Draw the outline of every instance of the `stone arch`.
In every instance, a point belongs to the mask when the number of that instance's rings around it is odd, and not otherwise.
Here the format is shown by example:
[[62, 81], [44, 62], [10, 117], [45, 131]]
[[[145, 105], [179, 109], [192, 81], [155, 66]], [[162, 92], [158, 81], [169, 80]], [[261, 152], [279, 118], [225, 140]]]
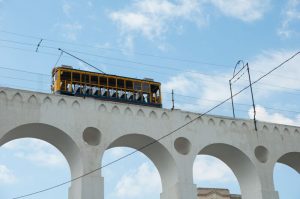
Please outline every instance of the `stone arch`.
[[[127, 134], [116, 139], [106, 148], [109, 149], [116, 147], [129, 147], [138, 150], [148, 157], [152, 161], [156, 167], [160, 175], [162, 184], [162, 191], [166, 190], [170, 187], [175, 185], [178, 180], [178, 175], [175, 161], [170, 153], [165, 146], [158, 142], [153, 144], [149, 145], [155, 141], [154, 139], [148, 136], [140, 134]], [[141, 147], [148, 145], [150, 146], [143, 148]]]
[[253, 163], [247, 155], [239, 149], [231, 145], [222, 143], [217, 143], [215, 144], [211, 144], [206, 146], [200, 150], [199, 155], [209, 155], [219, 159], [225, 163], [232, 171], [235, 175], [239, 183], [241, 191], [242, 197], [244, 199], [260, 198], [259, 195], [261, 193], [257, 192], [261, 189], [261, 183], [257, 172], [255, 167]]
[[41, 123], [31, 123], [27, 124], [21, 125], [12, 129], [3, 135], [0, 139], [0, 146], [4, 145], [4, 144], [17, 139], [24, 138], [33, 138], [37, 139], [42, 140], [54, 146], [61, 152], [68, 162], [71, 173], [71, 177], [72, 179], [82, 174], [83, 168], [82, 161], [80, 157], [80, 152], [79, 148], [72, 138], [63, 131], [62, 130], [50, 125]]
[[[299, 175], [300, 173], [300, 152], [292, 151], [293, 152], [288, 152], [278, 156], [276, 157], [280, 157], [274, 161], [272, 173], [273, 173], [272, 178], [274, 189], [276, 190], [280, 197], [297, 198], [298, 195], [293, 197], [288, 196], [287, 193], [282, 192], [282, 191], [297, 190], [299, 184], [295, 183], [291, 183], [288, 189], [286, 187], [282, 188], [283, 184], [294, 182], [295, 178], [299, 180], [299, 176], [296, 176], [297, 174]], [[282, 183], [282, 181], [278, 182], [277, 175], [283, 175], [287, 177], [289, 179], [284, 179]], [[279, 167], [277, 167], [281, 165], [277, 164], [278, 163], [284, 164]], [[292, 172], [294, 174], [291, 176]], [[280, 168], [279, 170], [277, 169]], [[281, 174], [279, 173], [282, 172]]]
[[300, 174], [300, 152], [290, 152], [288, 153], [287, 153], [283, 155], [279, 158], [277, 162], [287, 165], [295, 170]]

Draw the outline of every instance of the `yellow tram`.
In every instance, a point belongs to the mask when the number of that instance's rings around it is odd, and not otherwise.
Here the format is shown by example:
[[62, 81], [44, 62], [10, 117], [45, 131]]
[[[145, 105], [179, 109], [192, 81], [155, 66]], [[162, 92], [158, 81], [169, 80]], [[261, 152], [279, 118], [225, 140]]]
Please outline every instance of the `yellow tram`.
[[161, 90], [161, 85], [159, 82], [155, 82], [151, 79], [138, 79], [106, 74], [86, 71], [74, 69], [70, 66], [61, 65], [63, 66], [53, 68], [52, 73], [52, 84], [51, 88], [53, 93], [76, 96], [87, 97], [92, 97], [97, 98], [103, 100], [115, 101], [119, 102], [135, 104], [158, 107], [162, 107]]

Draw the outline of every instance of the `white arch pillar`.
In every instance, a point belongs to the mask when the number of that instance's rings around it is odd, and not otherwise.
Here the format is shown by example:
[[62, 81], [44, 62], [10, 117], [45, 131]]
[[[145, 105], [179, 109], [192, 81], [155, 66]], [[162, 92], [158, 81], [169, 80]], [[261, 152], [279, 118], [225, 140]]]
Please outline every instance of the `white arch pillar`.
[[[81, 155], [83, 162], [83, 169], [84, 173], [80, 174], [85, 176], [79, 179], [80, 180], [74, 182], [72, 186], [69, 190], [69, 199], [77, 198], [80, 199], [104, 199], [104, 179], [101, 175], [101, 171], [100, 166], [101, 168], [99, 157], [99, 151], [101, 150], [96, 150], [93, 146], [86, 144], [83, 151], [81, 151]], [[78, 195], [78, 196], [73, 194], [77, 194], [77, 189], [78, 187], [81, 191]]]
[[260, 196], [260, 198], [265, 199], [279, 199], [279, 195], [277, 191], [275, 189], [273, 183], [273, 169], [268, 167], [268, 166], [263, 167], [265, 168], [257, 168], [261, 182], [261, 189], [256, 191], [258, 192], [254, 194]]

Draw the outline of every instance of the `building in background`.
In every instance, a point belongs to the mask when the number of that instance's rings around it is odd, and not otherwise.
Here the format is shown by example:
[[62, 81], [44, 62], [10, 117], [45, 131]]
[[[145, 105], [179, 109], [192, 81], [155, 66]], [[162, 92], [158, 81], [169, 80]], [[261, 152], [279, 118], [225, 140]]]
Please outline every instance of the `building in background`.
[[241, 195], [234, 194], [230, 194], [230, 193], [228, 189], [212, 188], [198, 188], [197, 191], [197, 198], [200, 199], [241, 199]]

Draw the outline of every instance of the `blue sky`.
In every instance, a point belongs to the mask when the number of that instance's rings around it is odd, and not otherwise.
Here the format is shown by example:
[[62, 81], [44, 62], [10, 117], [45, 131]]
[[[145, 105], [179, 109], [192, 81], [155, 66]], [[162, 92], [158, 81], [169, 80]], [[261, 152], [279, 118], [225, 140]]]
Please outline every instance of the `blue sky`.
[[[9, 0], [0, 0], [0, 85], [46, 92], [50, 92], [50, 73], [60, 54], [59, 47], [71, 52], [102, 69], [107, 73], [141, 78], [150, 77], [163, 83], [163, 107], [170, 108], [170, 92], [174, 88], [176, 108], [201, 113], [229, 96], [228, 80], [231, 76], [236, 62], [241, 59], [249, 63], [251, 74], [254, 80], [299, 50], [300, 36], [300, 0], [281, 1], [277, 0], [173, 0], [105, 1], [59, 0], [45, 1], [29, 0], [25, 1]], [[65, 159], [55, 148], [44, 142], [32, 139], [23, 139], [11, 142], [0, 148], [0, 198], [8, 198], [40, 189], [70, 179], [70, 173]], [[300, 66], [300, 58], [298, 57], [254, 87], [255, 98], [259, 120], [300, 126]], [[159, 176], [153, 163], [143, 153], [122, 162], [123, 167], [117, 164], [102, 172], [106, 180], [105, 199], [134, 199], [145, 193], [144, 186], [149, 187], [146, 199], [158, 199], [161, 188]], [[194, 181], [198, 186], [230, 188], [232, 193], [239, 193], [239, 186], [234, 176], [228, 167], [218, 160], [211, 157], [203, 156], [195, 160]], [[277, 164], [274, 174], [276, 188], [279, 192], [282, 199], [299, 199], [300, 192], [297, 186], [300, 182], [299, 174], [287, 166]], [[249, 91], [235, 98], [237, 116], [244, 118], [252, 117]], [[29, 198], [67, 198], [68, 185], [56, 190]], [[72, 65], [76, 68], [92, 70], [82, 63], [63, 54], [58, 64]], [[132, 149], [118, 148], [107, 151], [103, 161], [111, 161]], [[211, 113], [215, 114], [231, 116], [230, 104], [226, 104]], [[247, 84], [245, 75], [232, 87], [235, 92]], [[38, 52], [34, 52], [40, 39], [44, 39]], [[152, 179], [144, 182], [143, 178]]]

